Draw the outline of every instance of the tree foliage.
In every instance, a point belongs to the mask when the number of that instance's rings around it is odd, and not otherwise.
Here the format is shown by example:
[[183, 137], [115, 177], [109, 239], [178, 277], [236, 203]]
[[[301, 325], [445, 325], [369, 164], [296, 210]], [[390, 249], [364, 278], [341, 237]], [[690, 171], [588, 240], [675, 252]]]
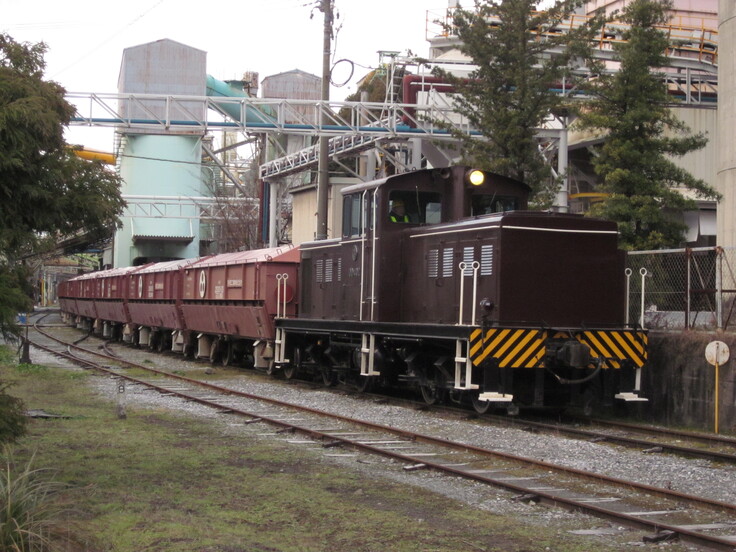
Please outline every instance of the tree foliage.
[[623, 37], [624, 41], [613, 46], [619, 66], [616, 72], [603, 72], [587, 86], [593, 97], [581, 112], [576, 125], [584, 129], [593, 129], [605, 133], [605, 140], [595, 148], [592, 160], [594, 170], [602, 179], [600, 190], [608, 194], [605, 200], [594, 206], [590, 213], [618, 222], [622, 245], [629, 249], [654, 249], [681, 245], [686, 227], [676, 213], [697, 208], [694, 201], [686, 198], [676, 187], [683, 187], [694, 192], [698, 198], [718, 200], [719, 194], [710, 186], [676, 165], [672, 159], [703, 147], [708, 140], [701, 134], [692, 134], [686, 125], [676, 117], [668, 106], [672, 101], [668, 94], [667, 85], [658, 71], [669, 63], [666, 54], [668, 39], [657, 26], [669, 22], [668, 10], [672, 8], [670, 0], [633, 0], [618, 18], [629, 25]]
[[11, 314], [29, 307], [20, 295], [21, 259], [37, 253], [45, 245], [58, 242], [82, 232], [96, 239], [108, 234], [116, 224], [124, 206], [120, 193], [120, 179], [116, 174], [106, 169], [102, 163], [85, 161], [74, 155], [64, 140], [63, 132], [74, 113], [74, 107], [65, 100], [63, 86], [43, 79], [45, 44], [16, 43], [8, 34], [0, 34], [0, 331], [4, 334], [13, 328]]
[[25, 415], [24, 403], [19, 399], [10, 395], [6, 392], [10, 384], [0, 383], [0, 444], [6, 444], [15, 442], [26, 433], [26, 429], [27, 419]]
[[551, 196], [559, 186], [552, 178], [550, 167], [540, 153], [536, 134], [543, 123], [561, 104], [563, 99], [554, 89], [564, 76], [571, 78], [571, 61], [581, 56], [586, 57], [587, 37], [595, 23], [564, 33], [559, 32], [559, 25], [569, 18], [580, 2], [573, 0], [561, 0], [548, 10], [536, 12], [534, 0], [475, 0], [475, 10], [458, 9], [454, 15], [453, 25], [446, 30], [461, 40], [460, 51], [472, 59], [475, 68], [465, 80], [442, 70], [435, 71], [454, 85], [458, 93], [455, 99], [456, 110], [464, 116], [470, 127], [480, 132], [480, 138], [450, 129], [461, 142], [465, 161], [530, 184], [535, 194]]

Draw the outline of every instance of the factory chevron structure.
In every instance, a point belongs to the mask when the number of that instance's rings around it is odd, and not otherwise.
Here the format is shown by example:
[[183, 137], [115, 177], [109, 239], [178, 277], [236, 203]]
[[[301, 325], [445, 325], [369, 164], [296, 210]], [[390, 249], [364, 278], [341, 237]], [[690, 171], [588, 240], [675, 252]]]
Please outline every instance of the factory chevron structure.
[[[372, 77], [386, 80], [386, 101], [381, 103], [320, 100], [321, 79], [297, 69], [260, 80], [257, 72], [246, 72], [242, 80], [225, 82], [207, 74], [206, 52], [168, 39], [130, 47], [123, 51], [117, 94], [69, 93], [68, 100], [80, 106], [72, 124], [115, 128], [116, 167], [124, 181], [123, 195], [128, 204], [122, 225], [105, 255], [104, 264], [112, 268], [194, 257], [228, 250], [221, 228], [238, 212], [245, 226], [257, 229], [254, 244], [275, 246], [287, 237], [294, 245], [315, 238], [316, 183], [315, 174], [319, 155], [317, 139], [327, 135], [330, 161], [342, 175], [331, 177], [328, 216], [328, 238], [341, 227], [343, 208], [340, 189], [387, 174], [398, 173], [426, 166], [443, 167], [458, 162], [450, 131], [428, 123], [430, 113], [467, 130], [467, 122], [452, 110], [451, 90], [430, 72], [435, 65], [461, 73], [469, 71], [470, 61], [461, 55], [457, 37], [447, 34], [440, 22], [452, 20], [452, 1], [450, 7], [427, 12], [429, 54], [424, 64], [395, 52], [380, 52], [379, 68]], [[678, 161], [696, 177], [718, 187], [725, 197], [719, 208], [728, 213], [734, 209], [732, 156], [727, 126], [716, 123], [733, 118], [734, 94], [719, 95], [719, 50], [732, 48], [733, 32], [719, 32], [717, 0], [675, 0], [673, 20], [666, 30], [672, 45], [669, 54], [672, 64], [662, 72], [673, 98], [672, 111], [694, 131], [720, 138]], [[537, 132], [540, 147], [564, 182], [555, 204], [558, 211], [584, 212], [600, 195], [589, 167], [590, 147], [605, 137], [569, 131], [569, 121], [556, 117]], [[699, 211], [686, 214], [689, 246], [716, 245], [716, 204], [701, 201]], [[610, 59], [612, 44], [621, 39], [625, 26], [611, 23], [602, 31], [596, 50], [599, 59]], [[736, 245], [736, 231], [731, 216], [718, 217], [719, 245]], [[621, 9], [626, 0], [597, 0], [587, 3], [586, 11]], [[582, 13], [549, 32], [565, 32], [581, 24], [587, 16]], [[236, 153], [242, 144], [256, 144], [249, 157], [242, 158]], [[734, 86], [733, 74], [720, 75], [730, 91]], [[286, 203], [293, 214], [293, 223], [283, 215]], [[725, 27], [736, 24], [722, 12]], [[575, 94], [563, 86], [559, 94]], [[723, 1], [726, 12], [734, 7]]]

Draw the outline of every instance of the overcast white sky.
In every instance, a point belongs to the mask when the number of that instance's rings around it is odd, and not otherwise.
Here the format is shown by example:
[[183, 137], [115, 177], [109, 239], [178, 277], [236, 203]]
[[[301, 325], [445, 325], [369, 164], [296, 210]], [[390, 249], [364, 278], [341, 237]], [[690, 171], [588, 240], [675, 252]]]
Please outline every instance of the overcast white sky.
[[[320, 76], [322, 62], [323, 16], [314, 6], [315, 0], [219, 0], [200, 2], [183, 2], [179, 0], [120, 0], [113, 2], [102, 0], [0, 0], [0, 30], [22, 42], [44, 42], [48, 45], [46, 78], [59, 82], [70, 92], [116, 92], [122, 52], [125, 48], [165, 38], [171, 39], [207, 52], [207, 72], [216, 78], [225, 80], [241, 78], [244, 71], [258, 71], [261, 79], [266, 76], [297, 68]], [[332, 100], [341, 100], [354, 91], [356, 81], [378, 63], [378, 50], [410, 51], [426, 57], [428, 50], [426, 39], [427, 11], [431, 22], [448, 7], [448, 0], [336, 0], [338, 34], [333, 46], [335, 59], [347, 58], [355, 63], [355, 73], [348, 85], [331, 91]], [[112, 138], [101, 139], [94, 129], [76, 129], [68, 141], [111, 152]], [[339, 82], [348, 76], [348, 64], [341, 64], [332, 80]]]

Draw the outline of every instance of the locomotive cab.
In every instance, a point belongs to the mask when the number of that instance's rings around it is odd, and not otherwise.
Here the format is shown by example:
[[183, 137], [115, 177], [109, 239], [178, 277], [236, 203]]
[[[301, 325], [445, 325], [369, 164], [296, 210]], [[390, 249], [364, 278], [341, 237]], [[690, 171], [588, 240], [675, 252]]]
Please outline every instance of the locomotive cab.
[[341, 238], [302, 244], [303, 298], [300, 318], [396, 322], [403, 321], [401, 303], [402, 258], [411, 241], [407, 233], [413, 229], [455, 222], [471, 217], [526, 208], [530, 189], [527, 185], [495, 174], [461, 167], [417, 171], [395, 175], [379, 180], [343, 188], [343, 214]]

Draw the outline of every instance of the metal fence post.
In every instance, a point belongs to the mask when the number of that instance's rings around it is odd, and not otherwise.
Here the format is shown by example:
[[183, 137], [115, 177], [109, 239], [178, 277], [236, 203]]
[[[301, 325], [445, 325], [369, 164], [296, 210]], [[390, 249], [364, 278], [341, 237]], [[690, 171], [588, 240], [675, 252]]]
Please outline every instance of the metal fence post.
[[723, 273], [722, 275], [723, 267], [723, 259], [724, 251], [722, 247], [716, 247], [716, 255], [717, 259], [715, 276], [716, 280], [716, 293], [715, 297], [716, 305], [716, 318], [717, 328], [721, 330], [723, 329]]
[[685, 289], [686, 297], [685, 324], [685, 329], [690, 329], [691, 298], [691, 273], [692, 251], [690, 248], [686, 248], [685, 251], [686, 275], [686, 291]]

